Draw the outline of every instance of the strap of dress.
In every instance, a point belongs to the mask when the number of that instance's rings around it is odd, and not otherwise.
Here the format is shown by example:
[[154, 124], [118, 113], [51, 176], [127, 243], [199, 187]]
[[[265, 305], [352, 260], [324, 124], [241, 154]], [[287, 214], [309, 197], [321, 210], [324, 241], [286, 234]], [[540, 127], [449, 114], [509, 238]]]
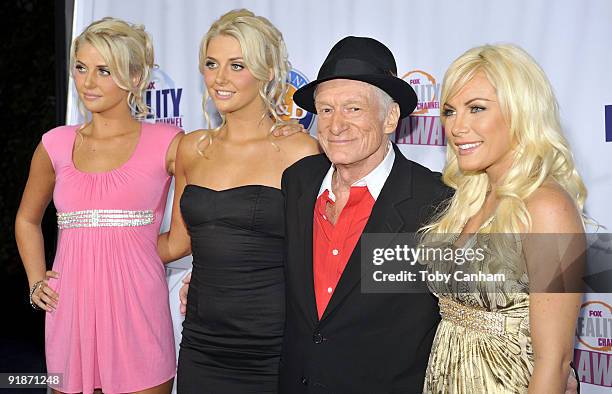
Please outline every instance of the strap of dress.
[[155, 124], [142, 122], [142, 127], [139, 155], [135, 161], [136, 161], [147, 167], [152, 165], [164, 173], [166, 173], [166, 154], [171, 143], [177, 134], [182, 133], [182, 130], [174, 126], [159, 123]]
[[72, 158], [72, 153], [73, 145], [78, 142], [79, 137], [76, 132], [79, 126], [60, 126], [49, 131], [44, 134], [41, 141], [52, 163], [54, 169], [56, 173], [66, 166], [71, 164]]
[[497, 215], [493, 214], [479, 227], [478, 232], [488, 227], [494, 222], [496, 216]]

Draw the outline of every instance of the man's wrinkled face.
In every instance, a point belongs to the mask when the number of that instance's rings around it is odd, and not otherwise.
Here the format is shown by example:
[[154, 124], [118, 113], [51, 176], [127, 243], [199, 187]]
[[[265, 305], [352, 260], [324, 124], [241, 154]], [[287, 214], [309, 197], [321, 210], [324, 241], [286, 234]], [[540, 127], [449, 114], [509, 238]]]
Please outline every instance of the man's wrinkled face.
[[375, 92], [375, 87], [365, 82], [343, 79], [336, 79], [320, 83], [316, 89], [315, 104], [318, 116], [318, 139], [327, 156], [334, 165], [354, 166], [374, 160], [382, 161], [388, 139], [386, 134], [393, 132], [397, 123], [396, 119], [395, 126], [388, 124], [388, 116], [381, 116], [380, 103]]

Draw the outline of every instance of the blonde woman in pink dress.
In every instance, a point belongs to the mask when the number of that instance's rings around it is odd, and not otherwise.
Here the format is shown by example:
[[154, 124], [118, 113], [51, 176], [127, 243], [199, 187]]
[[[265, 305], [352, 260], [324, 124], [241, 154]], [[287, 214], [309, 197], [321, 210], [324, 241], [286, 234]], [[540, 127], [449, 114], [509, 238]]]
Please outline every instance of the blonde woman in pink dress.
[[[153, 67], [153, 51], [150, 39], [143, 28], [117, 19], [105, 18], [90, 25], [73, 43], [71, 54], [71, 71], [81, 102], [91, 114], [91, 121], [79, 126], [62, 126], [45, 133], [33, 156], [30, 172], [16, 220], [16, 238], [31, 288], [31, 306], [46, 310], [45, 344], [48, 373], [63, 373], [61, 384], [53, 387], [55, 392], [90, 393], [98, 389], [107, 394], [132, 392], [170, 393], [175, 372], [175, 350], [164, 267], [156, 252], [156, 244], [174, 165], [175, 152], [182, 130], [167, 125], [142, 123], [138, 120], [148, 112], [143, 97]], [[57, 210], [58, 244], [52, 272], [46, 274], [42, 236], [40, 225], [42, 216], [52, 197]]]

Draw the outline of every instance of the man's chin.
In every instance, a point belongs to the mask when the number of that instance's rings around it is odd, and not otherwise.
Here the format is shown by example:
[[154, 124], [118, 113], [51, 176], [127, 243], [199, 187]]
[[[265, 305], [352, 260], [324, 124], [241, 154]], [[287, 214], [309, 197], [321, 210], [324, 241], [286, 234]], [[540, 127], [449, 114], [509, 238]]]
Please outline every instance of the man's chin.
[[357, 161], [355, 158], [350, 156], [351, 155], [335, 153], [333, 154], [329, 154], [325, 153], [330, 161], [335, 165], [349, 165]]

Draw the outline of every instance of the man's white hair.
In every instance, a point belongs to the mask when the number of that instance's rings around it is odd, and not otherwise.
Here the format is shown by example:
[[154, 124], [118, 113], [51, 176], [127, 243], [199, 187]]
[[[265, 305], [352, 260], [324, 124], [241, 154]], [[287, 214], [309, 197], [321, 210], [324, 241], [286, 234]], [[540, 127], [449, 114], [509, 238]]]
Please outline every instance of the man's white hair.
[[372, 88], [372, 90], [377, 99], [379, 104], [381, 122], [385, 119], [391, 106], [394, 102], [393, 98], [387, 93], [381, 89], [374, 85], [370, 85]]

